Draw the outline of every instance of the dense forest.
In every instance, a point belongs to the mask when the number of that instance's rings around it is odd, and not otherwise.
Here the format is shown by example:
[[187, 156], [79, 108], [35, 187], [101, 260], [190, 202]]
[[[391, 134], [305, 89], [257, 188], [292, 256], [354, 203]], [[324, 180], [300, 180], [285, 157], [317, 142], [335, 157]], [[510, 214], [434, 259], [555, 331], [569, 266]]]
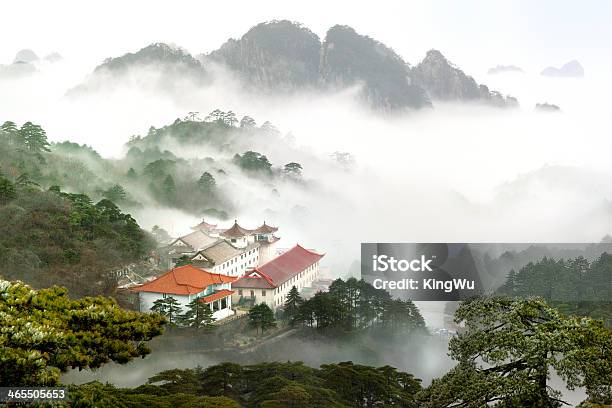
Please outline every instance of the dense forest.
[[162, 372], [149, 379], [148, 384], [132, 389], [118, 389], [110, 385], [92, 383], [77, 387], [71, 387], [70, 397], [72, 406], [121, 407], [320, 407], [361, 407], [388, 406], [417, 407], [414, 396], [421, 388], [420, 381], [407, 373], [401, 372], [389, 366], [375, 368], [346, 362], [324, 365], [318, 369], [309, 367], [297, 362], [278, 363], [274, 362], [247, 366], [226, 363], [206, 368], [178, 369]]
[[604, 320], [608, 326], [612, 326], [612, 254], [604, 253], [592, 262], [582, 257], [567, 260], [561, 259], [557, 260], [545, 257], [538, 262], [530, 263], [523, 267], [519, 271], [511, 270], [505, 283], [497, 291], [502, 294], [518, 297], [538, 296], [543, 298], [563, 312], [570, 315], [583, 315]]
[[612, 370], [612, 334], [600, 321], [588, 318], [566, 317], [540, 299], [519, 299], [504, 297], [490, 297], [463, 302], [455, 314], [455, 322], [465, 327], [461, 335], [450, 339], [449, 354], [457, 362], [456, 366], [425, 388], [411, 375], [389, 366], [373, 367], [347, 362], [325, 364], [318, 368], [308, 367], [299, 362], [269, 362], [243, 366], [232, 363], [224, 363], [204, 368], [167, 370], [151, 377], [147, 384], [131, 389], [122, 389], [96, 382], [70, 387], [70, 406], [92, 407], [131, 406], [165, 407], [172, 406], [233, 407], [416, 407], [435, 408], [460, 406], [482, 408], [489, 406], [508, 407], [561, 407], [564, 403], [561, 391], [549, 383], [550, 373], [553, 369], [570, 390], [583, 387], [588, 397], [580, 407], [605, 407], [612, 403], [612, 390], [609, 380]]

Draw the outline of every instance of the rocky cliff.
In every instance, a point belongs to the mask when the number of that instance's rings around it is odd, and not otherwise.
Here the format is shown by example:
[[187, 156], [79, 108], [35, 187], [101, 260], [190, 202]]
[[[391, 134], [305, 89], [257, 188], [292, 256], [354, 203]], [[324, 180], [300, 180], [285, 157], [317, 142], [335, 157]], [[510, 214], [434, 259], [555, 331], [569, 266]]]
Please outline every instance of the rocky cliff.
[[467, 75], [460, 69], [455, 66], [444, 57], [440, 51], [436, 50], [429, 50], [422, 62], [417, 65], [412, 71], [412, 77], [415, 83], [425, 89], [433, 100], [448, 101], [465, 101], [482, 102], [498, 106], [514, 106], [518, 103], [516, 99], [512, 97], [506, 98], [496, 91], [490, 91], [488, 87], [484, 85], [479, 85], [471, 76]]

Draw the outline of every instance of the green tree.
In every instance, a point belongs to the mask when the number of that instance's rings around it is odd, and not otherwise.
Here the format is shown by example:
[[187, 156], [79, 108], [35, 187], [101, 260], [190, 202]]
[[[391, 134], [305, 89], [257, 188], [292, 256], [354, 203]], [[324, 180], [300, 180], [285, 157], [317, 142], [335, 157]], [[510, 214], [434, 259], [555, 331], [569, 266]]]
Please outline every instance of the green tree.
[[588, 318], [565, 317], [538, 298], [521, 299], [501, 297], [475, 299], [462, 303], [455, 315], [455, 322], [466, 326], [466, 332], [452, 339], [449, 344], [450, 356], [458, 361], [458, 365], [441, 378], [433, 381], [430, 387], [419, 395], [423, 407], [482, 407], [494, 403], [506, 407], [557, 407], [563, 405], [560, 392], [552, 388], [548, 382], [550, 370], [554, 369], [570, 390], [584, 386], [591, 400], [611, 404], [612, 400], [612, 352], [612, 332], [604, 327], [603, 322]]
[[187, 311], [182, 315], [179, 318], [181, 325], [193, 328], [197, 330], [202, 329], [208, 331], [212, 330], [215, 326], [213, 324], [215, 320], [213, 316], [213, 312], [208, 304], [202, 302], [200, 298], [196, 298], [187, 305]]
[[271, 174], [272, 165], [269, 161], [266, 156], [260, 153], [252, 151], [248, 151], [240, 155], [241, 154], [236, 154], [233, 159], [234, 163], [238, 165], [241, 168], [247, 171], [264, 173], [267, 174]]
[[19, 135], [18, 136], [19, 131], [15, 123], [11, 121], [6, 121], [1, 125], [0, 126], [0, 134], [1, 134], [8, 139], [6, 140], [11, 144], [16, 142]]
[[162, 184], [162, 192], [164, 200], [170, 203], [174, 203], [176, 200], [176, 185], [172, 176], [171, 175], [167, 175]]
[[302, 168], [301, 164], [295, 162], [291, 162], [287, 164], [286, 164], [283, 169], [283, 173], [288, 177], [295, 179], [300, 179], [302, 175], [303, 168]]
[[21, 126], [19, 133], [22, 139], [25, 146], [31, 151], [37, 153], [46, 152], [50, 151], [49, 147], [50, 145], [47, 139], [46, 133], [42, 127], [33, 123], [28, 121]]
[[208, 194], [212, 192], [215, 188], [216, 184], [215, 178], [208, 172], [204, 172], [199, 179], [197, 183], [200, 190], [204, 193]]
[[17, 194], [15, 186], [11, 181], [4, 177], [0, 173], [0, 205], [4, 205], [13, 200], [17, 197]]
[[292, 286], [289, 292], [288, 292], [284, 306], [284, 312], [283, 316], [286, 321], [293, 326], [295, 323], [299, 312], [299, 308], [303, 301], [296, 286]]
[[19, 187], [26, 187], [24, 188], [31, 187], [40, 187], [40, 185], [32, 180], [27, 173], [24, 173], [20, 174], [15, 182], [15, 185]]
[[179, 323], [180, 319], [180, 314], [181, 310], [180, 304], [175, 298], [171, 296], [167, 296], [167, 297], [154, 301], [152, 306], [150, 310], [163, 316], [167, 319], [168, 323], [175, 326]]
[[2, 386], [57, 385], [61, 373], [70, 368], [97, 368], [110, 361], [126, 363], [136, 357], [145, 357], [150, 351], [146, 345], [147, 341], [162, 333], [163, 318], [153, 314], [142, 314], [121, 309], [113, 299], [101, 297], [90, 297], [74, 300], [70, 298], [64, 288], [56, 287], [36, 291], [21, 282], [0, 281], [0, 313], [1, 327], [11, 330], [0, 330], [0, 382]]
[[255, 328], [258, 333], [260, 328], [263, 333], [268, 329], [276, 327], [276, 323], [273, 312], [267, 304], [262, 303], [251, 308], [248, 314], [249, 324], [250, 327]]
[[252, 117], [248, 116], [244, 116], [240, 121], [240, 128], [245, 129], [251, 129], [256, 127], [256, 123], [254, 119]]
[[133, 167], [130, 167], [126, 174], [126, 177], [131, 180], [136, 180], [138, 177], [137, 173]]
[[115, 184], [106, 190], [102, 193], [103, 197], [115, 203], [120, 203], [126, 200], [127, 196], [127, 192], [125, 190], [120, 184]]

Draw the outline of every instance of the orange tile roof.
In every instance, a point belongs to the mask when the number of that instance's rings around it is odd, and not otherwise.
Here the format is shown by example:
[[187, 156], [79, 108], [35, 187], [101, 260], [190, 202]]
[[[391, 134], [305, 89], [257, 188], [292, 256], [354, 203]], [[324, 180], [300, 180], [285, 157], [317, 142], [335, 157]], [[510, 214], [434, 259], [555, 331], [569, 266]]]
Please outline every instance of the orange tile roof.
[[202, 302], [209, 303], [233, 294], [234, 292], [235, 291], [224, 289], [219, 291], [215, 292], [210, 295], [199, 298], [199, 302]]
[[237, 279], [226, 275], [216, 274], [197, 268], [192, 265], [185, 265], [171, 270], [152, 281], [131, 289], [132, 291], [141, 292], [148, 292], [163, 293], [181, 295], [187, 295], [200, 293], [207, 287], [214, 284], [230, 283]]

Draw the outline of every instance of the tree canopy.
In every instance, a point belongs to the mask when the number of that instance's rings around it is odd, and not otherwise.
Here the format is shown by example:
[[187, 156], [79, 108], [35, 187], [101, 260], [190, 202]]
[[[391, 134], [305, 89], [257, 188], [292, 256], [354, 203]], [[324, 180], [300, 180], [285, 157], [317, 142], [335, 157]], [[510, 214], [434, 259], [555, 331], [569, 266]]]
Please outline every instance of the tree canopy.
[[557, 407], [563, 404], [560, 391], [552, 388], [548, 381], [552, 369], [565, 382], [568, 389], [572, 390], [578, 387], [585, 387], [591, 401], [604, 404], [612, 404], [612, 332], [604, 327], [601, 321], [583, 317], [566, 317], [539, 298], [522, 299], [503, 297], [478, 298], [463, 303], [455, 313], [455, 322], [466, 326], [466, 331], [449, 341], [450, 356], [458, 362], [457, 366], [441, 378], [435, 380], [419, 397], [425, 407], [483, 407], [493, 403], [500, 407]]
[[121, 309], [113, 299], [102, 297], [92, 297], [75, 300], [69, 298], [66, 289], [58, 287], [36, 290], [22, 283], [0, 280], [0, 327], [0, 386], [24, 386], [29, 385], [46, 386], [58, 384], [60, 373], [70, 368], [97, 368], [110, 361], [124, 364], [136, 357], [145, 357], [150, 351], [145, 343], [162, 332], [163, 318], [154, 314], [142, 314]]

